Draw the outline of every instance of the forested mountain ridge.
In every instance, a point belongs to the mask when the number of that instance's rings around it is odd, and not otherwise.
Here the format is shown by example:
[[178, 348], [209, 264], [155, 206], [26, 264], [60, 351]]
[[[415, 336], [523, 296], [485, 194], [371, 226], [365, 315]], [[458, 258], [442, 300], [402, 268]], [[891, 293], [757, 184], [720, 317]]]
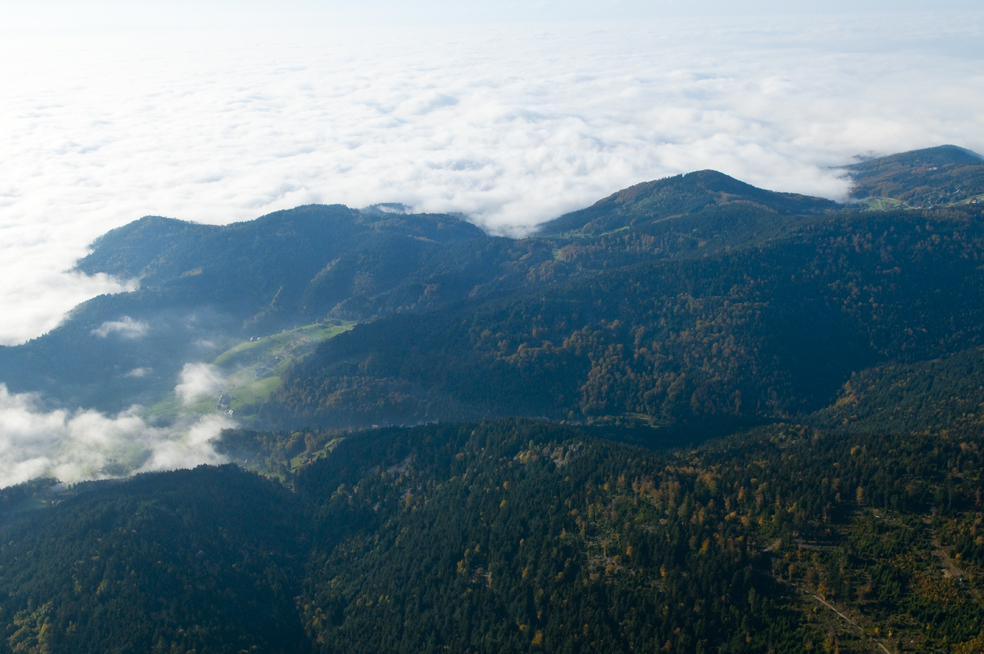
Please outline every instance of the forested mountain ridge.
[[[439, 248], [459, 241], [487, 238], [482, 229], [450, 215], [405, 214], [362, 212], [338, 205], [330, 206], [311, 205], [271, 214], [252, 221], [224, 226], [201, 225], [150, 216], [107, 233], [93, 244], [93, 251], [78, 262], [77, 269], [86, 273], [103, 272], [125, 278], [137, 277], [144, 288], [162, 290], [176, 289], [186, 304], [207, 303], [230, 311], [262, 329], [264, 320], [274, 327], [308, 312], [304, 298], [325, 295], [323, 288], [311, 290], [328, 270], [345, 266], [346, 259], [382, 244], [389, 253], [404, 251], [402, 277], [414, 272], [417, 260], [430, 246]], [[373, 265], [363, 265], [360, 269], [347, 271], [348, 276], [378, 274]], [[330, 292], [321, 302], [325, 312], [332, 308]], [[344, 301], [352, 292], [352, 288], [336, 298]], [[383, 284], [388, 271], [382, 270]]]
[[984, 225], [978, 212], [954, 210], [947, 212], [888, 212], [835, 214], [803, 224], [798, 230], [760, 246], [705, 256], [666, 260], [579, 275], [548, 287], [534, 287], [504, 297], [467, 303], [453, 310], [375, 321], [326, 343], [287, 376], [283, 389], [271, 399], [268, 416], [297, 424], [363, 424], [523, 414], [590, 422], [629, 418], [652, 423], [722, 417], [782, 419], [826, 406], [853, 373], [887, 361], [912, 362], [953, 353], [980, 343], [984, 321], [979, 299], [984, 291]]
[[[140, 291], [96, 298], [79, 306], [59, 328], [22, 346], [0, 348], [0, 380], [13, 392], [40, 391], [53, 405], [119, 410], [136, 403], [153, 405], [169, 395], [185, 362], [211, 360], [242, 341], [322, 321], [384, 321], [378, 327], [359, 327], [345, 344], [394, 333], [400, 347], [379, 343], [369, 348], [419, 353], [419, 364], [404, 364], [384, 356], [366, 369], [368, 352], [349, 351], [342, 366], [335, 355], [319, 358], [328, 368], [296, 367], [290, 379], [300, 396], [283, 393], [260, 412], [270, 419], [349, 425], [490, 416], [515, 413], [597, 420], [637, 414], [648, 423], [719, 414], [783, 416], [822, 407], [852, 371], [897, 355], [872, 342], [864, 312], [908, 309], [902, 296], [915, 293], [920, 320], [880, 324], [878, 339], [915, 344], [922, 329], [935, 333], [956, 319], [962, 343], [934, 349], [932, 357], [975, 345], [973, 318], [949, 316], [950, 311], [967, 312], [948, 286], [953, 279], [965, 299], [978, 273], [966, 264], [977, 255], [976, 221], [984, 205], [959, 203], [941, 212], [865, 213], [860, 206], [759, 189], [710, 170], [632, 186], [583, 210], [547, 223], [536, 236], [524, 239], [491, 237], [456, 215], [407, 214], [402, 207], [349, 208], [311, 205], [228, 226], [200, 225], [151, 216], [105, 234], [77, 269], [140, 279]], [[851, 169], [861, 185], [889, 170], [902, 189], [923, 182], [906, 172], [931, 164], [965, 170], [980, 168], [971, 152], [945, 147], [868, 161]], [[834, 330], [812, 363], [801, 344], [781, 342], [780, 331], [814, 333], [817, 320], [827, 320]], [[466, 387], [487, 374], [498, 379], [499, 396]], [[811, 388], [797, 386], [796, 371], [813, 366], [821, 373]], [[480, 333], [499, 334], [493, 344], [459, 331], [481, 323]], [[676, 344], [673, 353], [649, 354], [660, 340]], [[421, 332], [425, 327], [446, 333], [445, 344]], [[636, 309], [617, 297], [624, 291], [636, 298]], [[650, 297], [662, 298], [662, 314], [652, 311]], [[698, 325], [706, 332], [698, 345], [690, 342]], [[457, 316], [458, 332], [447, 332], [451, 315]], [[537, 321], [536, 334], [527, 334], [524, 322]], [[842, 316], [835, 302], [854, 303]], [[852, 297], [833, 300], [848, 289]]]
[[298, 250], [291, 264], [314, 265], [351, 247], [358, 241], [374, 234], [392, 234], [441, 243], [484, 237], [484, 231], [472, 224], [452, 215], [390, 213], [377, 211], [359, 211], [340, 205], [307, 205], [292, 210], [276, 212], [251, 221], [222, 226], [201, 224], [154, 216], [148, 216], [107, 233], [93, 242], [91, 252], [77, 263], [76, 269], [87, 273], [104, 272], [124, 279], [137, 278], [145, 285], [159, 287], [182, 276], [194, 276], [200, 268], [237, 268], [245, 260], [288, 257], [287, 244], [309, 250]]
[[585, 235], [596, 235], [628, 227], [636, 227], [651, 221], [701, 212], [735, 203], [744, 204], [756, 209], [790, 215], [820, 213], [838, 208], [834, 201], [788, 193], [779, 193], [760, 189], [713, 170], [704, 170], [634, 185], [599, 201], [590, 207], [564, 215], [541, 226], [539, 233], [545, 235], [556, 235], [573, 232]]
[[[476, 279], [461, 294], [484, 282], [522, 283], [497, 269], [491, 272], [483, 262], [510, 244], [486, 236], [480, 229], [453, 216], [392, 214], [379, 211], [357, 211], [338, 206], [308, 206], [229, 226], [202, 225], [150, 216], [108, 233], [95, 242], [92, 253], [78, 262], [79, 270], [139, 278], [140, 291], [99, 297], [78, 306], [56, 330], [20, 346], [0, 348], [0, 380], [14, 392], [40, 391], [52, 401], [116, 411], [173, 389], [177, 372], [188, 361], [210, 360], [227, 348], [252, 337], [325, 319], [339, 303], [345, 305], [332, 315], [361, 319], [423, 305], [436, 307], [449, 298], [429, 290], [434, 281], [463, 269]], [[460, 243], [463, 253], [449, 257], [446, 251]], [[153, 371], [153, 375], [126, 377], [133, 370]]]

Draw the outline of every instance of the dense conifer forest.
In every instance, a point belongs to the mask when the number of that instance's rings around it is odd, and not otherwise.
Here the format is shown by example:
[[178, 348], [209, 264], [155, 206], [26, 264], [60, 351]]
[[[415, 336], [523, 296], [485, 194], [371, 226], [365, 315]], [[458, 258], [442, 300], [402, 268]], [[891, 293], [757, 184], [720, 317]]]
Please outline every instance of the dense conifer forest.
[[[984, 533], [981, 525], [980, 430], [900, 433], [818, 428], [804, 424], [778, 423], [689, 447], [657, 450], [599, 439], [577, 429], [534, 420], [503, 419], [489, 422], [380, 429], [350, 434], [330, 451], [294, 472], [287, 491], [279, 484], [231, 466], [141, 476], [125, 482], [93, 482], [70, 490], [41, 484], [4, 490], [0, 619], [6, 626], [0, 651], [281, 651], [367, 652], [388, 651], [724, 652], [815, 651], [866, 652], [879, 643], [893, 651], [976, 652], [984, 631]], [[47, 509], [17, 510], [20, 495], [56, 504]]]

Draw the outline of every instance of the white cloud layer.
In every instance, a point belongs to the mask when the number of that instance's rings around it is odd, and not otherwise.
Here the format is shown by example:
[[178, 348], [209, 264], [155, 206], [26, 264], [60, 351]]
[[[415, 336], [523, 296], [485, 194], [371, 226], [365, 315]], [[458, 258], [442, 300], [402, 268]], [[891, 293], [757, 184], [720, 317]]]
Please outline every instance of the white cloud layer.
[[232, 421], [220, 415], [184, 419], [167, 428], [151, 427], [132, 410], [111, 417], [91, 410], [66, 411], [60, 410], [48, 412], [39, 407], [36, 396], [29, 394], [12, 394], [0, 383], [0, 488], [43, 476], [54, 477], [68, 483], [91, 479], [98, 479], [139, 472], [165, 470], [226, 462], [224, 458], [216, 453], [211, 445], [222, 429], [234, 426]]
[[222, 224], [310, 202], [362, 205], [399, 201], [425, 211], [464, 211], [490, 230], [516, 233], [636, 182], [709, 167], [766, 188], [842, 198], [846, 183], [831, 169], [858, 153], [888, 153], [949, 142], [984, 152], [984, 12], [863, 16], [784, 17], [776, 20], [666, 20], [541, 26], [366, 28], [283, 34], [196, 30], [17, 36], [0, 39], [0, 277], [0, 343], [18, 343], [53, 328], [72, 305], [95, 294], [123, 290], [118, 280], [64, 273], [95, 236], [148, 213]]

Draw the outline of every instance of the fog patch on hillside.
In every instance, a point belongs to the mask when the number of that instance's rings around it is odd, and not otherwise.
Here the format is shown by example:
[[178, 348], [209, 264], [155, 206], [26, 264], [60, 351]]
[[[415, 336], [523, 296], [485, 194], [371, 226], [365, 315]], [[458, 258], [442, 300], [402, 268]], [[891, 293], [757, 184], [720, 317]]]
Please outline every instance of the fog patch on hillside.
[[186, 363], [179, 376], [180, 380], [174, 391], [185, 407], [190, 406], [209, 396], [217, 395], [224, 391], [226, 387], [225, 378], [215, 367], [205, 363]]
[[150, 326], [144, 321], [134, 320], [128, 316], [123, 316], [121, 320], [115, 321], [105, 321], [97, 328], [91, 330], [91, 334], [101, 338], [104, 338], [111, 334], [118, 334], [121, 338], [134, 339], [144, 336], [147, 332]]
[[218, 464], [226, 461], [212, 446], [222, 429], [236, 426], [227, 416], [183, 417], [166, 427], [154, 427], [139, 416], [136, 408], [113, 415], [83, 409], [45, 411], [36, 394], [12, 394], [0, 383], [0, 488], [41, 477], [54, 477], [66, 483], [123, 476], [139, 472], [193, 467], [200, 464]]

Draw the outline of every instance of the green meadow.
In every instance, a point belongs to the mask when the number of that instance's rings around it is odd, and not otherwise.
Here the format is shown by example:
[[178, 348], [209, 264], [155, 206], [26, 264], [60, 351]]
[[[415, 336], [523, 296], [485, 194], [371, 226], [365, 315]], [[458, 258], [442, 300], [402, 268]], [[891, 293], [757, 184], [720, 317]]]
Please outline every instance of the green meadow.
[[239, 343], [216, 357], [211, 363], [224, 377], [226, 388], [221, 396], [203, 398], [190, 406], [183, 406], [179, 398], [172, 392], [148, 409], [145, 415], [149, 417], [173, 417], [179, 414], [206, 415], [211, 413], [232, 411], [232, 415], [248, 418], [250, 408], [266, 400], [281, 384], [281, 374], [292, 364], [313, 352], [319, 343], [355, 327], [355, 321], [331, 321], [326, 323], [316, 323]]

